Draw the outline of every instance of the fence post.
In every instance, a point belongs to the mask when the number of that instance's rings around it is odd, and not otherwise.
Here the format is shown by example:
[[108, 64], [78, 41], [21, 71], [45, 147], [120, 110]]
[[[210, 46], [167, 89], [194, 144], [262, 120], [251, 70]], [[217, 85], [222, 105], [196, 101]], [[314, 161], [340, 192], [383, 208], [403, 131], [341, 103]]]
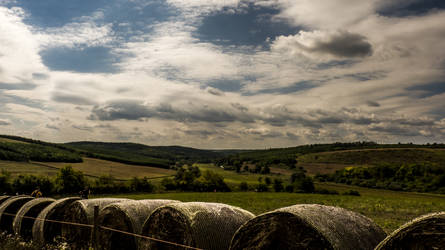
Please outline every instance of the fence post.
[[95, 205], [94, 208], [93, 226], [93, 228], [91, 236], [91, 241], [90, 241], [93, 248], [94, 249], [96, 245], [95, 242], [96, 242], [96, 238], [98, 227], [98, 222], [99, 210], [99, 206], [97, 205]]

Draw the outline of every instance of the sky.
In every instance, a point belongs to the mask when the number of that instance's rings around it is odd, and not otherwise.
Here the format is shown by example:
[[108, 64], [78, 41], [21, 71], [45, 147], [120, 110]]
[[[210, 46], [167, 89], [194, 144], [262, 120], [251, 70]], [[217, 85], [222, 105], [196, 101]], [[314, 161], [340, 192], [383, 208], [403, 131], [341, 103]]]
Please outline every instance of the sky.
[[439, 0], [128, 0], [0, 0], [0, 133], [54, 142], [84, 141], [133, 142], [151, 145], [177, 145], [210, 149], [241, 148], [258, 149], [320, 143], [360, 141], [374, 141], [380, 143], [422, 143], [445, 142], [445, 1]]

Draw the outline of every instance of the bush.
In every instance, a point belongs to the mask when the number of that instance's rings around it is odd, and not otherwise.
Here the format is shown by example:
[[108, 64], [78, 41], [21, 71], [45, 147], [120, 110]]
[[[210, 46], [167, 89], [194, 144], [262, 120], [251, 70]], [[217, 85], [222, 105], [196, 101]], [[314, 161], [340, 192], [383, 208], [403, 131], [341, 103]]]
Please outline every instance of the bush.
[[248, 191], [249, 188], [247, 182], [244, 181], [239, 184], [239, 189], [242, 191]]
[[275, 191], [276, 192], [282, 192], [284, 188], [283, 185], [283, 181], [279, 179], [274, 179], [273, 188]]
[[295, 185], [296, 192], [311, 193], [312, 193], [316, 190], [315, 189], [312, 179], [310, 177], [306, 177], [302, 179], [296, 182], [295, 182], [294, 186]]
[[154, 188], [153, 184], [151, 183], [147, 177], [140, 179], [136, 177], [134, 177], [130, 182], [130, 190], [134, 191], [135, 192], [153, 192]]
[[257, 186], [257, 187], [256, 191], [259, 192], [268, 192], [269, 190], [268, 185], [267, 185], [263, 183], [259, 183]]
[[73, 194], [78, 192], [84, 188], [88, 184], [82, 172], [74, 170], [71, 166], [67, 166], [63, 168], [62, 168], [58, 174], [56, 180], [57, 190], [59, 193], [68, 194]]
[[22, 194], [30, 194], [38, 187], [40, 187], [40, 189], [43, 195], [48, 195], [53, 194], [55, 189], [53, 181], [52, 181], [47, 177], [31, 175], [20, 175], [13, 181], [12, 185], [12, 189], [17, 193]]

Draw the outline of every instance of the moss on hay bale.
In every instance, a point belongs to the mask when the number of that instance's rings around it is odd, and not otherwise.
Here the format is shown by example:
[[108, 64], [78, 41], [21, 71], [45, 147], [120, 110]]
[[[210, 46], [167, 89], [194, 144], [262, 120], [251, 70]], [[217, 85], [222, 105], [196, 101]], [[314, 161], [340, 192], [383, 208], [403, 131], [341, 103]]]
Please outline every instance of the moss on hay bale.
[[405, 224], [396, 230], [382, 241], [376, 248], [376, 250], [399, 249], [445, 249], [445, 212], [429, 214], [417, 218]]
[[[154, 211], [145, 222], [142, 230], [142, 234], [150, 237], [194, 247], [206, 249], [228, 249], [232, 237], [238, 228], [245, 222], [254, 217], [252, 213], [237, 207], [230, 206], [225, 204], [197, 202], [189, 202], [185, 203], [173, 203], [159, 208]], [[178, 249], [178, 247], [144, 239], [140, 241], [140, 249]]]
[[49, 198], [36, 198], [25, 203], [20, 209], [17, 213], [15, 218], [13, 222], [13, 231], [24, 239], [29, 241], [32, 237], [32, 229], [35, 219], [27, 218], [23, 217], [30, 217], [35, 218], [39, 215], [42, 210], [55, 201], [55, 199]]
[[[130, 200], [128, 201], [112, 204], [105, 207], [100, 211], [100, 215], [97, 223], [102, 226], [137, 234], [141, 234], [142, 230], [143, 224], [150, 214], [158, 207], [180, 201], [168, 200]], [[132, 236], [99, 228], [95, 239], [97, 249], [124, 249], [129, 250], [138, 248], [139, 238]]]
[[30, 200], [34, 199], [33, 197], [29, 196], [18, 196], [16, 197], [12, 197], [3, 202], [0, 206], [0, 229], [9, 233], [13, 233], [13, 221], [15, 217], [16, 214], [23, 205]]
[[260, 215], [246, 223], [237, 231], [232, 240], [230, 249], [338, 249], [345, 250], [349, 249], [353, 250], [358, 249], [373, 249], [386, 236], [384, 231], [368, 218], [357, 213], [342, 208], [318, 205], [297, 205], [279, 209]]
[[[79, 200], [74, 202], [66, 209], [64, 219], [65, 221], [70, 222], [90, 225], [94, 225], [94, 207], [99, 205], [99, 210], [110, 204], [126, 201], [129, 199], [115, 198], [101, 198], [97, 199], [89, 199]], [[91, 228], [74, 225], [64, 224], [62, 227], [62, 237], [75, 249], [80, 249], [87, 248], [90, 243], [92, 231]]]
[[54, 238], [61, 235], [61, 224], [49, 221], [47, 220], [52, 220], [63, 221], [66, 208], [72, 203], [80, 199], [79, 197], [70, 197], [66, 198], [57, 200], [46, 207], [41, 212], [38, 216], [36, 221], [35, 221], [32, 229], [33, 241], [37, 243], [42, 245], [53, 242]]

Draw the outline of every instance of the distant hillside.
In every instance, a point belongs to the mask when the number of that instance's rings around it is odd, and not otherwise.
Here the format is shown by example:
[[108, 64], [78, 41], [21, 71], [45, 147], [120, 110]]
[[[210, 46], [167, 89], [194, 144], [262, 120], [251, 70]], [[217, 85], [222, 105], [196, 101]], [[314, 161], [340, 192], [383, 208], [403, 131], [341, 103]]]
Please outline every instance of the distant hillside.
[[0, 135], [0, 160], [17, 161], [31, 161], [54, 162], [82, 162], [82, 157], [89, 157], [129, 164], [167, 168], [178, 163], [182, 164], [191, 163], [206, 163], [214, 161], [215, 159], [245, 151], [237, 150], [204, 150], [178, 146], [150, 146], [134, 143], [87, 142], [88, 141], [66, 143], [64, 144], [51, 143], [17, 136], [4, 135]]
[[429, 144], [425, 145], [405, 144], [379, 144], [372, 142], [354, 142], [350, 143], [316, 144], [288, 148], [261, 150], [240, 153], [222, 158], [217, 161], [218, 165], [231, 166], [250, 164], [262, 165], [263, 166], [267, 165], [281, 167], [293, 168], [300, 166], [305, 168], [317, 165], [335, 165], [333, 169], [337, 169], [343, 165], [347, 164], [354, 165], [371, 165], [385, 163], [423, 163], [427, 162], [445, 164], [445, 144]]
[[143, 165], [147, 165], [167, 168], [177, 162], [189, 163], [202, 162], [200, 163], [210, 162], [227, 154], [223, 151], [219, 151], [203, 150], [178, 146], [149, 146], [141, 144], [131, 143], [117, 143], [95, 142], [71, 142], [71, 143], [62, 144], [69, 148], [75, 149], [87, 156], [97, 158], [132, 164]]
[[62, 162], [67, 162], [71, 163], [78, 162], [82, 162], [81, 156], [74, 151], [54, 144], [38, 141], [28, 139], [19, 137], [9, 136], [0, 135], [0, 160], [17, 161], [29, 161]]

